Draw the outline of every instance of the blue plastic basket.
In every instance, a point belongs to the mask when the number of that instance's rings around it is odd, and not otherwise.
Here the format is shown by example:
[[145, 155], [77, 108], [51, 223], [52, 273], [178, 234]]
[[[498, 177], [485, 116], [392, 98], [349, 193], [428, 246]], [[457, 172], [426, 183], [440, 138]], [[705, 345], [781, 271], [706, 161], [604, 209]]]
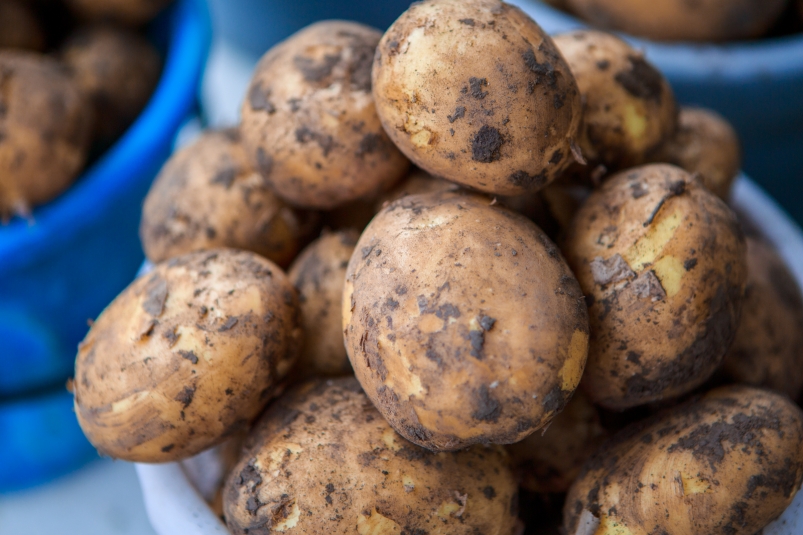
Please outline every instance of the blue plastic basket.
[[154, 177], [170, 153], [176, 133], [193, 109], [211, 38], [209, 17], [204, 0], [180, 0], [156, 22], [157, 37], [165, 40], [166, 58], [161, 79], [147, 107], [119, 141], [88, 169], [75, 185], [56, 200], [33, 211], [35, 224], [18, 219], [0, 229], [0, 399], [32, 390], [61, 385], [72, 372], [77, 344], [87, 332], [87, 320], [95, 317], [132, 279], [143, 259], [137, 231], [142, 201]]
[[[798, 222], [803, 223], [803, 113], [803, 33], [784, 37], [717, 44], [659, 43], [622, 35], [637, 48], [645, 50], [647, 56], [669, 79], [680, 102], [704, 106], [719, 111], [735, 125], [744, 146], [744, 170], [771, 193]], [[525, 11], [549, 33], [559, 33], [588, 26], [582, 21], [537, 0], [510, 0]]]

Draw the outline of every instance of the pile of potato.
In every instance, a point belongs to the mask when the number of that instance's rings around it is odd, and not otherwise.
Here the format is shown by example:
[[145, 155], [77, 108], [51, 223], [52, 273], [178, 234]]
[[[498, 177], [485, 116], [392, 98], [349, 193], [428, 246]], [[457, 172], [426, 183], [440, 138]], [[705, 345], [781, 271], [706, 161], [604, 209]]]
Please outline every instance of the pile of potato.
[[[596, 27], [613, 31], [620, 31], [658, 41], [716, 42], [760, 38], [768, 35], [785, 33], [799, 28], [803, 18], [803, 0], [653, 0], [649, 2], [638, 0], [545, 0], [550, 4], [575, 14]], [[800, 12], [800, 20], [792, 22]]]
[[64, 3], [47, 0], [0, 0], [0, 224], [13, 216], [30, 217], [32, 207], [51, 201], [70, 186], [90, 159], [110, 146], [125, 130], [145, 106], [157, 84], [161, 69], [161, 56], [141, 30], [171, 0], [68, 0]]
[[739, 145], [731, 127], [711, 111], [679, 108], [665, 79], [640, 53], [611, 35], [588, 30], [550, 38], [520, 10], [495, 0], [429, 0], [412, 5], [385, 34], [356, 23], [329, 20], [305, 28], [268, 52], [256, 68], [237, 128], [206, 132], [167, 162], [144, 204], [140, 237], [154, 269], [134, 282], [100, 315], [79, 348], [73, 385], [78, 422], [101, 454], [133, 462], [180, 461], [226, 441], [236, 452], [215, 505], [232, 533], [487, 534], [556, 533], [558, 528], [532, 511], [562, 509], [566, 535], [753, 534], [784, 512], [803, 482], [803, 413], [794, 402], [803, 388], [803, 301], [793, 276], [761, 235], [748, 237], [727, 199], [739, 166]]

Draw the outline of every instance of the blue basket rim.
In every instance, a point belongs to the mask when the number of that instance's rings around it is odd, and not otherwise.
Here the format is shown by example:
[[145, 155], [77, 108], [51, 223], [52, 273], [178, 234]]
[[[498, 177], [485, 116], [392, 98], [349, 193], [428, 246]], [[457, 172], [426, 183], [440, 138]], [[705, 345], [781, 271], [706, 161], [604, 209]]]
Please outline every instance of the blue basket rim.
[[126, 194], [139, 178], [136, 170], [146, 166], [148, 156], [164, 145], [167, 135], [171, 140], [186, 117], [195, 99], [211, 41], [211, 23], [205, 0], [177, 0], [170, 14], [170, 33], [162, 75], [154, 92], [144, 110], [116, 143], [79, 177], [75, 184], [55, 200], [34, 210], [34, 225], [18, 218], [0, 229], [0, 274], [26, 266], [59, 247], [69, 246], [75, 238], [92, 227], [108, 210], [113, 201]]

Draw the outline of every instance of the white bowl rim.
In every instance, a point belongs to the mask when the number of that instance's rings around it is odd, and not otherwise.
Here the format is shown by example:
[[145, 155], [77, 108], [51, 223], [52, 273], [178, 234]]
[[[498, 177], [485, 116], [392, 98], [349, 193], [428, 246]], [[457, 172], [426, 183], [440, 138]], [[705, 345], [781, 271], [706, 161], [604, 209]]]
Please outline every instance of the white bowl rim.
[[[142, 491], [147, 513], [153, 527], [159, 535], [230, 535], [225, 525], [213, 512], [191, 481], [182, 463], [169, 463], [157, 465], [135, 464]], [[799, 286], [803, 289], [803, 232], [779, 206], [772, 198], [750, 179], [742, 175], [735, 184], [731, 204], [743, 216], [756, 226], [777, 249], [792, 271]], [[803, 492], [799, 492], [785, 513], [761, 532], [765, 535], [798, 535], [798, 527], [803, 527]]]

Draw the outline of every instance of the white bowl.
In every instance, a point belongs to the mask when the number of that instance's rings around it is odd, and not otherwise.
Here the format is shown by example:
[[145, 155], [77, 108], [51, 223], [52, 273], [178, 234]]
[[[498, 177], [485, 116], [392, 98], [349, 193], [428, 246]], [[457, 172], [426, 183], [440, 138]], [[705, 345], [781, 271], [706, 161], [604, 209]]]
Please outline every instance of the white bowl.
[[[210, 499], [215, 493], [223, 478], [223, 471], [214, 449], [183, 462], [158, 465], [137, 464], [136, 468], [142, 488], [147, 512], [155, 531], [160, 535], [219, 535], [229, 533], [224, 524], [209, 507], [204, 498]], [[803, 287], [803, 232], [760, 187], [745, 177], [740, 177], [735, 186], [732, 200], [732, 204], [737, 211], [763, 233], [770, 242], [775, 245], [795, 276], [799, 286]], [[780, 518], [765, 528], [761, 535], [798, 535], [803, 533], [803, 492], [799, 492], [791, 505]]]

